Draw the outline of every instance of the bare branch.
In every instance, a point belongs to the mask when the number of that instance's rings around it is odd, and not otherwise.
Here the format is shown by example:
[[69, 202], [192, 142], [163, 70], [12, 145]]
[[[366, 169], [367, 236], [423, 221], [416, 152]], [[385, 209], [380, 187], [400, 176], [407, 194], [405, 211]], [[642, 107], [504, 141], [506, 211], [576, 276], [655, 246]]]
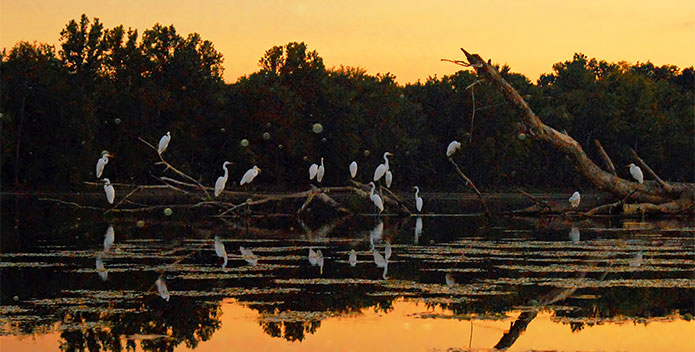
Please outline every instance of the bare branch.
[[617, 176], [616, 168], [615, 167], [611, 159], [606, 152], [598, 139], [595, 139], [594, 141], [598, 149], [599, 153], [602, 158], [607, 169], [612, 175]]

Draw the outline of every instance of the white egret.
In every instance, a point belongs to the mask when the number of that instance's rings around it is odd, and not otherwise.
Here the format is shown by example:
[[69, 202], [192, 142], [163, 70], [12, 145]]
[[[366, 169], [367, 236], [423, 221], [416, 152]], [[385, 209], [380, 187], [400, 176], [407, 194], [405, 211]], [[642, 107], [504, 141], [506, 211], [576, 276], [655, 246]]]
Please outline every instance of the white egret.
[[228, 260], [228, 256], [226, 252], [224, 244], [217, 235], [216, 237], [215, 235], [214, 242], [214, 246], [215, 252], [217, 256], [223, 258], [223, 261], [222, 268], [225, 268], [227, 264]]
[[374, 249], [374, 243], [375, 241], [380, 242], [382, 239], [384, 226], [383, 222], [379, 222], [370, 232], [369, 234], [370, 244], [370, 249]]
[[370, 195], [370, 199], [379, 210], [380, 214], [384, 209], [383, 201], [379, 195], [374, 193], [375, 187], [376, 187], [374, 183], [375, 182], [370, 182], [371, 188]]
[[239, 247], [240, 251], [242, 255], [242, 258], [249, 264], [253, 266], [257, 265], [258, 259], [258, 258], [250, 249], [246, 249], [243, 247]]
[[643, 182], [643, 174], [641, 168], [637, 166], [633, 163], [632, 163], [627, 166], [630, 168], [629, 171], [632, 176], [638, 183], [642, 184]]
[[385, 248], [385, 258], [386, 260], [390, 259], [390, 258], [392, 254], [392, 247], [390, 243], [391, 242], [387, 242]]
[[250, 184], [261, 171], [261, 169], [254, 165], [251, 169], [247, 170], [240, 181], [240, 186], [246, 184]]
[[380, 164], [375, 170], [373, 178], [373, 181], [377, 181], [386, 174], [386, 173], [389, 169], [389, 162], [387, 157], [389, 156], [393, 156], [393, 154], [389, 152], [385, 152], [383, 155], [384, 161], [384, 163]]
[[168, 130], [165, 135], [162, 137], [161, 138], [158, 145], [158, 154], [162, 154], [166, 149], [167, 148], [171, 138], [170, 132]]
[[423, 204], [423, 200], [419, 195], [419, 188], [418, 186], [414, 186], [415, 192], [415, 198], [416, 208], [419, 213], [422, 209]]
[[580, 193], [575, 191], [569, 199], [569, 202], [572, 208], [576, 208], [579, 206], [581, 199]]
[[350, 254], [349, 252], [349, 257], [348, 261], [351, 266], [354, 267], [356, 266], [357, 262], [357, 257], [356, 253], [354, 249], [351, 249]]
[[104, 177], [103, 181], [105, 182], [104, 186], [105, 194], [106, 192], [107, 201], [111, 204], [113, 204], [115, 197], [115, 190], [113, 186], [111, 184], [109, 179]]
[[102, 281], [106, 281], [108, 276], [108, 270], [105, 269], [103, 262], [102, 256], [100, 253], [96, 258], [96, 270], [99, 276], [102, 280]]
[[322, 156], [321, 161], [321, 165], [318, 167], [316, 175], [317, 181], [319, 183], [321, 183], [325, 172], [324, 162], [324, 158]]
[[309, 179], [312, 180], [317, 176], [319, 166], [315, 163], [313, 163], [309, 168]]
[[218, 178], [215, 184], [214, 195], [215, 197], [219, 196], [224, 189], [228, 178], [228, 172], [227, 165], [232, 163], [226, 160], [223, 164], [224, 175], [219, 177]]
[[155, 282], [158, 292], [161, 298], [162, 298], [168, 302], [170, 298], [170, 294], [163, 278], [164, 277], [159, 277]]
[[114, 157], [108, 153], [104, 153], [100, 159], [98, 159], [96, 166], [96, 174], [97, 178], [100, 178], [103, 172], [105, 166], [109, 161], [109, 157]]
[[569, 237], [572, 242], [576, 242], [575, 243], [580, 241], [580, 233], [577, 227], [572, 227], [569, 233]]
[[446, 152], [446, 156], [449, 157], [453, 155], [457, 150], [461, 148], [461, 143], [457, 141], [453, 140], [448, 146]]
[[350, 174], [351, 174], [351, 178], [355, 178], [357, 173], [358, 167], [356, 161], [352, 161], [349, 166]]
[[115, 234], [114, 229], [112, 225], [109, 225], [109, 226], [106, 231], [104, 240], [103, 245], [104, 249], [104, 253], [110, 252], [109, 251], [113, 244], [115, 240]]
[[387, 188], [390, 188], [392, 182], [392, 178], [393, 176], [391, 171], [389, 170], [387, 170], [385, 174], [385, 183]]
[[421, 217], [417, 217], [416, 220], [415, 228], [414, 233], [414, 242], [416, 245], [419, 241], [419, 238], [422, 233], [423, 226], [422, 219]]

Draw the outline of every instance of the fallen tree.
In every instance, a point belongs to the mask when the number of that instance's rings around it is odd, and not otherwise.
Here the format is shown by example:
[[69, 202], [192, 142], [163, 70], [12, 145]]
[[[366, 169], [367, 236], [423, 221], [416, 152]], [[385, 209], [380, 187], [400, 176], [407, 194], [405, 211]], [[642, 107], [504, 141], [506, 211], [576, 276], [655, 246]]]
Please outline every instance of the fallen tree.
[[[456, 60], [445, 60], [462, 66], [474, 68], [480, 78], [485, 80], [503, 94], [507, 101], [514, 105], [520, 113], [520, 123], [527, 129], [529, 137], [545, 143], [566, 155], [576, 168], [597, 190], [608, 192], [618, 199], [625, 199], [618, 204], [622, 207], [622, 212], [629, 215], [646, 213], [663, 214], [670, 214], [692, 212], [695, 205], [695, 183], [676, 183], [663, 181], [633, 150], [633, 155], [636, 160], [653, 180], [641, 184], [630, 180], [623, 179], [616, 175], [612, 162], [601, 146], [600, 151], [606, 165], [610, 172], [603, 170], [590, 159], [577, 141], [568, 135], [544, 124], [515, 89], [500, 75], [498, 71], [478, 55], [469, 53], [465, 49], [461, 49], [466, 57], [466, 61]], [[600, 211], [588, 211], [592, 215]]]

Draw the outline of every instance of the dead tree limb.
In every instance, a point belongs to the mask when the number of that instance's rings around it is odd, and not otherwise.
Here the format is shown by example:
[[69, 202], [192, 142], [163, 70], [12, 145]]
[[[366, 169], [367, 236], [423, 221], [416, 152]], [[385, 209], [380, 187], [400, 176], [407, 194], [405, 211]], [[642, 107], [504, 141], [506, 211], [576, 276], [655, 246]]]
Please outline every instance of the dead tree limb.
[[665, 191], [669, 193], [673, 193], [674, 191], [673, 187], [660, 178], [646, 163], [645, 161], [640, 158], [634, 149], [630, 148], [630, 150], [633, 155], [638, 161], [648, 174], [650, 174], [656, 181]]
[[612, 175], [617, 176], [616, 168], [615, 167], [611, 159], [608, 155], [598, 139], [595, 139], [594, 141], [598, 149], [600, 155], [607, 169], [607, 171], [611, 173]]
[[458, 165], [451, 157], [446, 157], [449, 161], [454, 167], [458, 174], [464, 181], [464, 185], [472, 189], [477, 196], [480, 202], [484, 209], [484, 210], [489, 218], [491, 214], [485, 201], [482, 195], [479, 191], [475, 185], [462, 171]]
[[544, 124], [541, 120], [532, 110], [516, 90], [489, 64], [478, 55], [469, 53], [465, 49], [461, 49], [467, 59], [467, 64], [459, 61], [449, 61], [460, 65], [473, 67], [479, 76], [486, 78], [511, 103], [520, 111], [521, 122], [531, 131], [530, 135], [537, 140], [544, 142], [566, 155], [575, 165], [582, 175], [598, 189], [608, 192], [619, 198], [622, 198], [634, 192], [633, 199], [638, 202], [657, 204], [667, 203], [679, 198], [685, 193], [695, 194], [695, 183], [674, 184], [671, 193], [656, 183], [639, 183], [623, 179], [601, 169], [589, 158], [576, 140]]

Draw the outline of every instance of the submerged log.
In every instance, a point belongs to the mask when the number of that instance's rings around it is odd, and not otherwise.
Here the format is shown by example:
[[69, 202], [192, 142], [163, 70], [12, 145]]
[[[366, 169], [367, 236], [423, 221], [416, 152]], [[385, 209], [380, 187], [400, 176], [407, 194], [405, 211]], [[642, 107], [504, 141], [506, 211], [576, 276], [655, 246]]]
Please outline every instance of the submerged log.
[[[578, 142], [568, 135], [560, 132], [542, 122], [516, 90], [501, 76], [497, 70], [476, 54], [472, 54], [461, 48], [467, 59], [467, 62], [457, 61], [450, 61], [460, 65], [473, 67], [479, 76], [485, 77], [511, 103], [521, 112], [521, 122], [527, 129], [531, 131], [530, 136], [547, 144], [566, 155], [579, 171], [596, 189], [608, 192], [620, 199], [630, 195], [632, 201], [656, 205], [669, 203], [684, 197], [690, 199], [695, 193], [695, 183], [668, 183], [656, 177], [657, 182], [649, 181], [642, 184], [621, 178], [614, 174], [603, 170], [590, 159]], [[669, 214], [672, 206], [658, 206], [649, 208], [657, 211], [661, 209], [669, 211], [664, 212]], [[688, 203], [679, 202], [678, 207]], [[650, 175], [655, 176], [656, 174], [647, 170]]]

